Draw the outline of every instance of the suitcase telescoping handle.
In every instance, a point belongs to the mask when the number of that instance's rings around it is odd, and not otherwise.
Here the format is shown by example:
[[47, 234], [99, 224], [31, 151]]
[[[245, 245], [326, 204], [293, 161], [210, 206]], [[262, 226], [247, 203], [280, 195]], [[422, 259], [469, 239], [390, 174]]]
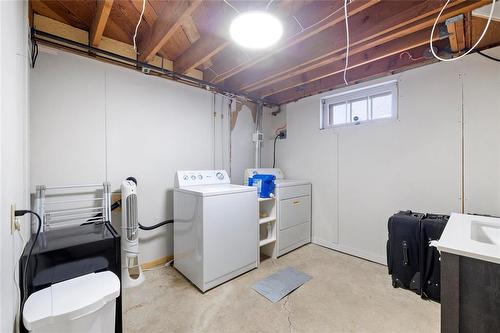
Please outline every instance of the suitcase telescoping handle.
[[409, 264], [408, 243], [405, 241], [402, 242], [403, 259], [403, 263], [406, 267]]

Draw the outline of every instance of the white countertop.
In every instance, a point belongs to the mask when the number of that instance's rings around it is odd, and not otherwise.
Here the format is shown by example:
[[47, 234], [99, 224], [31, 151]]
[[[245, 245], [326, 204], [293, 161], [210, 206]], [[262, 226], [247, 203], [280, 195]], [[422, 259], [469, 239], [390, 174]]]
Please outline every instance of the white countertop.
[[500, 218], [453, 213], [450, 218], [436, 247], [441, 251], [500, 264]]

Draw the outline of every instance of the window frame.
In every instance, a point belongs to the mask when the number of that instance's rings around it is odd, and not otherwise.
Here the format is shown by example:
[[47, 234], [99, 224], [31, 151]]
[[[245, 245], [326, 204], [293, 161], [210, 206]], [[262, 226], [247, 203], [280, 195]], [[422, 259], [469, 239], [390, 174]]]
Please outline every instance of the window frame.
[[[350, 126], [373, 122], [386, 121], [398, 118], [398, 80], [392, 80], [377, 84], [350, 90], [321, 98], [320, 103], [320, 129], [325, 129]], [[372, 119], [373, 113], [373, 109], [372, 105], [374, 97], [386, 95], [387, 94], [391, 94], [391, 117]], [[367, 100], [367, 120], [352, 122], [352, 102], [358, 101], [361, 100]], [[346, 123], [334, 125], [331, 121], [330, 116], [330, 105], [338, 105], [341, 104], [346, 104]], [[334, 117], [332, 108], [332, 118]]]

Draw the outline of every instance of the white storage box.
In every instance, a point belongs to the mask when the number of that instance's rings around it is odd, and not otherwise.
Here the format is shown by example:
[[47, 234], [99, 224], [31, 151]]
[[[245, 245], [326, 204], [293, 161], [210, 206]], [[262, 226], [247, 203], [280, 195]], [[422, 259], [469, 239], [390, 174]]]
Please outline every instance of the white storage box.
[[115, 329], [115, 319], [116, 299], [120, 294], [120, 282], [118, 277], [110, 271], [89, 274], [55, 284], [30, 295], [25, 304], [23, 311], [23, 321], [25, 328], [31, 332], [41, 333], [46, 332], [74, 332], [113, 333]]

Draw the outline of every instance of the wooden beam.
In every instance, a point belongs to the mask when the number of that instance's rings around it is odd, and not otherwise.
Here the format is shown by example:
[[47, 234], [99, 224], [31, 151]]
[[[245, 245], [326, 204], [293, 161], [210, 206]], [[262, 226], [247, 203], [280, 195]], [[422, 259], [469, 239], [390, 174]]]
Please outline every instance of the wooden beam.
[[[38, 30], [45, 32], [71, 40], [87, 45], [89, 41], [88, 39], [89, 33], [85, 30], [79, 29], [69, 25], [41, 15], [35, 14], [34, 19], [34, 27]], [[134, 62], [136, 59], [136, 54], [133, 49], [132, 45], [125, 43], [103, 36], [100, 44], [99, 49], [107, 51], [129, 58]], [[173, 62], [167, 59], [156, 56], [151, 60], [150, 64], [172, 71], [173, 69]], [[202, 72], [198, 70], [190, 70], [185, 75], [198, 79], [202, 79]]]
[[[147, 24], [151, 27], [152, 27], [157, 18], [157, 17], [156, 13], [152, 7], [149, 3], [149, 1], [146, 1], [144, 13], [144, 19]], [[141, 11], [142, 13], [143, 0], [130, 0], [140, 16]]]
[[[245, 70], [250, 68], [263, 61], [294, 46], [311, 37], [333, 26], [344, 20], [343, 6], [340, 6], [338, 9], [321, 21], [319, 21], [314, 25], [303, 31], [282, 42], [277, 46], [271, 50], [262, 54], [219, 75], [211, 81], [215, 83], [219, 83]], [[354, 15], [380, 2], [382, 0], [353, 0], [349, 5], [349, 16]]]
[[42, 15], [58, 21], [69, 25], [72, 23], [62, 15], [61, 15], [56, 11], [54, 10], [45, 3], [43, 1], [37, 0], [30, 0], [31, 7], [35, 14]]
[[181, 23], [182, 30], [183, 30], [190, 43], [192, 44], [199, 40], [201, 36], [191, 16], [188, 16], [183, 19]]
[[[411, 59], [408, 57], [402, 57], [395, 55], [380, 60], [376, 62], [367, 64], [356, 68], [350, 72], [351, 83], [357, 83], [392, 74], [438, 61], [434, 59], [426, 59], [419, 56], [428, 48], [427, 44], [414, 49], [410, 51], [417, 59]], [[303, 86], [284, 91], [269, 97], [268, 100], [272, 101], [278, 104], [284, 104], [298, 100], [302, 98], [317, 94], [345, 86], [342, 73], [339, 73]], [[448, 42], [443, 40], [435, 44], [439, 47], [444, 47]]]
[[226, 40], [215, 35], [209, 35], [211, 36], [202, 37], [190, 47], [190, 48], [174, 61], [174, 71], [181, 73], [185, 73], [192, 69], [193, 69], [208, 61], [213, 56], [225, 48], [230, 42]]
[[[479, 44], [477, 48], [481, 50], [497, 46], [500, 44], [500, 22], [492, 20], [486, 33], [484, 37]], [[485, 27], [487, 22], [487, 18], [472, 16], [472, 44], [476, 43], [483, 31]]]
[[96, 10], [95, 16], [89, 31], [90, 42], [93, 47], [98, 46], [102, 38], [104, 30], [106, 26], [113, 3], [113, 0], [98, 0]]
[[[384, 44], [379, 45], [362, 52], [353, 53], [349, 60], [349, 71], [357, 67], [365, 65], [393, 55], [410, 56], [409, 54], [403, 54], [403, 52], [410, 50], [429, 43], [430, 29], [417, 32], [405, 38], [397, 39]], [[338, 61], [332, 63], [315, 69], [309, 72], [300, 74], [285, 80], [279, 81], [254, 91], [254, 94], [261, 97], [266, 97], [299, 86], [339, 73], [344, 71], [345, 61], [344, 55], [337, 57]], [[440, 37], [436, 30], [434, 37], [434, 41], [447, 38], [446, 36]], [[347, 79], [350, 80], [350, 74]]]
[[452, 52], [455, 53], [459, 52], [464, 49], [465, 49], [466, 45], [466, 41], [464, 25], [464, 16], [463, 14], [450, 18], [446, 20], [446, 24], [447, 30], [449, 34], [450, 47]]
[[184, 1], [178, 1], [168, 2], [154, 23], [151, 33], [140, 41], [139, 46], [139, 51], [140, 53], [139, 60], [145, 62], [150, 61], [161, 48], [171, 37], [174, 33], [181, 25], [184, 18], [191, 15], [201, 3], [201, 0], [189, 0]]
[[34, 13], [32, 5], [32, 0], [30, 0], [28, 3], [28, 14], [29, 26], [30, 28], [33, 27], [34, 15]]
[[[408, 2], [403, 9], [395, 15], [389, 13], [394, 13], [395, 6], [399, 6], [402, 4], [388, 2], [369, 9], [363, 15], [352, 19], [351, 55], [362, 52], [392, 40], [403, 37], [420, 30], [428, 28], [434, 23], [436, 13], [441, 9], [442, 4], [432, 0], [428, 0], [419, 4]], [[339, 56], [343, 57], [345, 46], [339, 47], [334, 45], [345, 45], [345, 32], [340, 25], [335, 30], [327, 31], [328, 35], [314, 37], [304, 45], [303, 49], [309, 51], [287, 60], [274, 59], [274, 64], [263, 64], [259, 71], [245, 72], [227, 81], [226, 86], [236, 90], [253, 91], [300, 74], [306, 73], [317, 68], [338, 60]], [[441, 21], [463, 12], [469, 11], [485, 4], [487, 0], [474, 2], [458, 0], [451, 3], [449, 9], [443, 13]], [[314, 49], [315, 45], [323, 46], [320, 50]], [[380, 14], [384, 19], [380, 20]]]

